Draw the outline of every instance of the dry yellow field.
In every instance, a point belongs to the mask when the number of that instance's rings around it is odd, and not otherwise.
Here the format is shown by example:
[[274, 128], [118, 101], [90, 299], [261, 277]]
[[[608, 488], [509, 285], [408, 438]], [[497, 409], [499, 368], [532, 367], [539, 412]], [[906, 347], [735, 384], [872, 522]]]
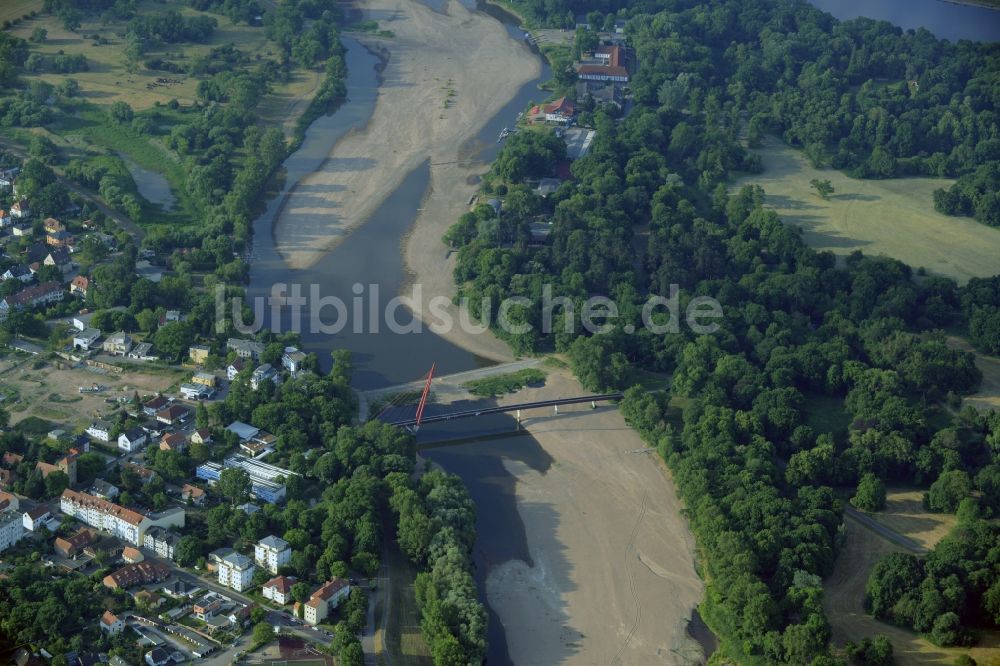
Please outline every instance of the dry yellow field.
[[834, 644], [842, 645], [848, 640], [856, 642], [880, 634], [887, 636], [893, 645], [895, 662], [898, 666], [929, 664], [952, 664], [957, 656], [966, 653], [973, 657], [980, 666], [997, 666], [1000, 662], [1000, 632], [993, 632], [982, 637], [978, 645], [968, 650], [938, 647], [913, 632], [880, 621], [865, 613], [863, 606], [864, 592], [867, 579], [875, 563], [887, 553], [904, 551], [856, 522], [846, 520], [847, 540], [837, 560], [833, 574], [824, 583], [824, 610], [831, 624]]
[[963, 404], [969, 404], [983, 411], [992, 409], [1000, 412], [1000, 358], [984, 355], [975, 350], [966, 340], [955, 336], [951, 336], [947, 339], [949, 346], [971, 352], [975, 355], [975, 363], [984, 376], [978, 392], [963, 398]]
[[917, 489], [888, 489], [885, 508], [881, 511], [870, 515], [873, 519], [885, 525], [894, 531], [907, 537], [930, 551], [956, 524], [955, 514], [933, 513], [925, 510], [922, 503], [924, 491]]
[[[882, 633], [892, 641], [897, 665], [950, 664], [962, 653], [968, 653], [981, 665], [1000, 665], [1000, 632], [992, 632], [982, 636], [979, 644], [968, 650], [937, 647], [914, 632], [882, 622], [865, 613], [863, 605], [865, 587], [871, 571], [877, 561], [890, 552], [908, 552], [852, 519], [845, 519], [846, 541], [837, 559], [834, 571], [824, 583], [824, 610], [832, 627], [834, 644], [842, 645], [848, 640], [856, 642]], [[872, 518], [930, 550], [955, 524], [955, 515], [928, 513], [922, 506], [922, 491], [909, 489], [888, 489], [885, 510], [871, 515]]]
[[[802, 228], [804, 240], [812, 247], [845, 256], [858, 249], [869, 255], [886, 255], [903, 261], [915, 268], [923, 267], [932, 273], [951, 277], [963, 283], [972, 277], [988, 277], [1000, 273], [1000, 230], [981, 224], [970, 218], [940, 215], [932, 207], [933, 190], [951, 185], [952, 180], [929, 178], [903, 178], [887, 180], [856, 180], [834, 169], [814, 169], [803, 154], [773, 137], [768, 137], [759, 152], [765, 169], [763, 173], [740, 178], [735, 187], [750, 183], [762, 185], [767, 195], [766, 203], [777, 211], [784, 221]], [[814, 178], [830, 180], [836, 190], [828, 200], [821, 199], [809, 185]]]

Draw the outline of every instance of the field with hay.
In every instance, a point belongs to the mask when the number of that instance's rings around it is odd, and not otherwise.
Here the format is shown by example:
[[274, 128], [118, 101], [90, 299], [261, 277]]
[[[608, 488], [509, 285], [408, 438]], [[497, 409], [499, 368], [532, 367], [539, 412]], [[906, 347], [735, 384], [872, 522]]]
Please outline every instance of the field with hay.
[[[887, 180], [858, 180], [832, 169], [815, 169], [803, 153], [769, 136], [758, 151], [763, 162], [765, 172], [740, 178], [733, 188], [756, 183], [765, 189], [767, 205], [775, 209], [786, 223], [800, 226], [806, 243], [819, 250], [828, 250], [842, 256], [859, 249], [867, 255], [884, 255], [904, 261], [915, 269], [923, 267], [931, 273], [954, 278], [961, 284], [973, 277], [988, 277], [1000, 273], [1000, 229], [988, 227], [970, 218], [945, 216], [934, 211], [932, 200], [933, 190], [951, 185], [955, 181], [932, 178], [902, 178]], [[829, 180], [835, 189], [828, 199], [821, 198], [809, 183], [814, 179]]]
[[[847, 641], [859, 642], [865, 638], [883, 634], [892, 642], [896, 664], [903, 666], [922, 664], [952, 664], [957, 657], [964, 653], [973, 657], [979, 665], [1000, 665], [1000, 632], [991, 632], [981, 635], [979, 643], [970, 649], [940, 648], [914, 632], [878, 620], [866, 613], [863, 605], [867, 580], [875, 563], [890, 552], [908, 552], [855, 520], [845, 517], [846, 540], [838, 556], [833, 573], [824, 582], [824, 610], [832, 628], [834, 644], [842, 645]], [[955, 515], [929, 513], [921, 506], [922, 491], [911, 489], [888, 489], [885, 510], [870, 515], [875, 520], [928, 549], [932, 548], [955, 524]]]

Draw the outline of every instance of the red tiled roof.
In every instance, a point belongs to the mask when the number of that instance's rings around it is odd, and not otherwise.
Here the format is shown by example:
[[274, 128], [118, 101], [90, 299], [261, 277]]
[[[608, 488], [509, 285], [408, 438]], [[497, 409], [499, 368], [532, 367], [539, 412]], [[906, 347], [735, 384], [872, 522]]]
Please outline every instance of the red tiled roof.
[[139, 513], [95, 496], [80, 492], [67, 489], [63, 491], [61, 497], [81, 506], [93, 508], [103, 513], [112, 514], [133, 525], [139, 525], [145, 517]]
[[339, 577], [327, 582], [311, 594], [311, 600], [319, 599], [324, 601], [329, 599], [342, 589], [348, 586], [348, 581]]
[[287, 594], [290, 592], [292, 585], [296, 580], [293, 578], [282, 576], [278, 576], [266, 582], [263, 586], [265, 588], [274, 588], [283, 594]]
[[102, 616], [101, 619], [102, 624], [108, 626], [112, 625], [120, 619], [117, 616], [109, 610], [106, 610]]
[[24, 305], [30, 303], [36, 299], [43, 297], [51, 293], [61, 291], [61, 286], [55, 282], [47, 282], [41, 284], [29, 287], [11, 296], [6, 300], [12, 305]]

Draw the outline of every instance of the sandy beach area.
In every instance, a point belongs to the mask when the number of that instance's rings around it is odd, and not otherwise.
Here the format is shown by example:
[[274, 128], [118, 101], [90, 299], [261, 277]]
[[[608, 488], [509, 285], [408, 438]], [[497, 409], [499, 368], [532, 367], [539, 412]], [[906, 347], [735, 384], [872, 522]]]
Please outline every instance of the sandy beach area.
[[[592, 409], [587, 405], [561, 408], [559, 417], [525, 414], [527, 430], [555, 461], [544, 475], [515, 460], [504, 464], [517, 479], [516, 496], [518, 511], [525, 526], [533, 567], [517, 559], [496, 566], [487, 576], [487, 599], [504, 624], [511, 660], [519, 666], [561, 664], [627, 664], [631, 666], [704, 663], [703, 649], [686, 632], [688, 620], [703, 596], [703, 585], [694, 568], [694, 544], [673, 485], [653, 451], [625, 424], [620, 412], [611, 408]], [[544, 387], [525, 389], [503, 400], [517, 402], [582, 393], [582, 388], [567, 372], [551, 372]]]

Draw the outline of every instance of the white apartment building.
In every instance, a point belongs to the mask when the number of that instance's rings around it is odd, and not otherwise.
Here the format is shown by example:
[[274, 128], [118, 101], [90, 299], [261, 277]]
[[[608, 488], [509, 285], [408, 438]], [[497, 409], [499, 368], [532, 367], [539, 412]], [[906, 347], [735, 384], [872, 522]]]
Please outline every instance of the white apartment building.
[[63, 492], [60, 502], [60, 508], [63, 514], [77, 519], [91, 526], [105, 531], [135, 546], [142, 546], [144, 533], [151, 527], [183, 527], [185, 514], [180, 509], [163, 512], [155, 517], [145, 515], [92, 495], [67, 489]]
[[255, 560], [256, 564], [266, 569], [273, 574], [277, 574], [280, 567], [288, 563], [291, 559], [292, 551], [289, 544], [282, 539], [273, 535], [271, 535], [258, 542], [255, 546]]
[[254, 564], [247, 556], [234, 552], [223, 558], [218, 565], [218, 583], [241, 593], [251, 586], [255, 568]]
[[6, 509], [0, 512], [0, 552], [1, 552], [14, 545], [24, 536], [23, 518], [21, 513], [12, 509]]

